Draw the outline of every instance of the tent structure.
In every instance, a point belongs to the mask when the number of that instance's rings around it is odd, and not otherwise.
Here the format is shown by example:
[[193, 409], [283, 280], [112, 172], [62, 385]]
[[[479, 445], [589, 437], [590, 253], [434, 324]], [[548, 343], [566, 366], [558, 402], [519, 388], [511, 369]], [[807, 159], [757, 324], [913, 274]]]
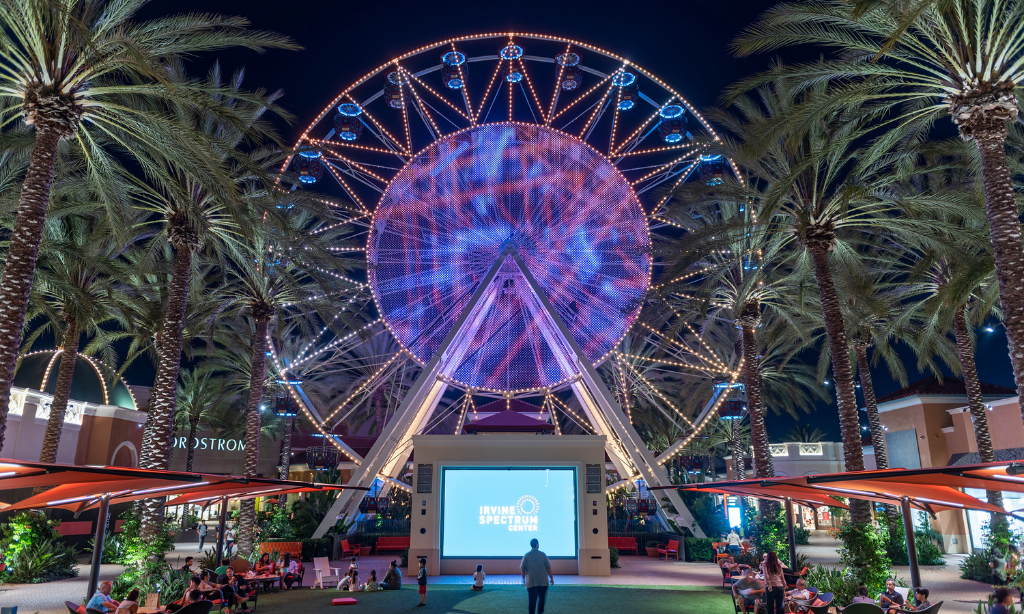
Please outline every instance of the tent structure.
[[44, 487], [48, 489], [13, 503], [0, 502], [0, 511], [49, 508], [66, 509], [78, 514], [91, 509], [98, 509], [93, 555], [87, 597], [91, 596], [96, 588], [110, 503], [122, 503], [157, 497], [173, 497], [165, 505], [174, 506], [197, 503], [204, 504], [221, 502], [220, 528], [217, 545], [218, 560], [223, 554], [227, 504], [229, 500], [333, 490], [340, 491], [351, 487], [345, 486], [263, 478], [114, 467], [83, 466], [21, 461], [0, 458], [0, 491]]
[[847, 497], [900, 506], [903, 516], [912, 585], [921, 585], [911, 509], [919, 509], [933, 516], [940, 511], [959, 509], [973, 509], [1016, 516], [1016, 512], [1009, 512], [962, 492], [967, 488], [1019, 492], [1024, 492], [1024, 462], [1013, 464], [1004, 462], [919, 469], [893, 469], [746, 480], [714, 482], [673, 486], [651, 486], [650, 490], [676, 489], [727, 494], [781, 501], [785, 503], [790, 561], [795, 560], [796, 553], [792, 511], [793, 502], [815, 508], [821, 505], [847, 508], [832, 497]]

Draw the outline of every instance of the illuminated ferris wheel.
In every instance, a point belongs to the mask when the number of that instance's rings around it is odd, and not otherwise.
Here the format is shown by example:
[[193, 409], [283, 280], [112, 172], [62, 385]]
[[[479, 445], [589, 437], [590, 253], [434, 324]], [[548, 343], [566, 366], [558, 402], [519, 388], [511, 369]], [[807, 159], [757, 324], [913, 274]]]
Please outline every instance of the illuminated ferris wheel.
[[[474, 409], [473, 396], [542, 398], [541, 407], [609, 438], [609, 455], [621, 478], [664, 482], [662, 459], [651, 456], [630, 423], [631, 417], [595, 369], [603, 364], [613, 365], [616, 383], [633, 379], [644, 352], [623, 349], [626, 334], [662, 344], [666, 335], [652, 325], [635, 326], [658, 274], [651, 234], [671, 228], [662, 215], [672, 189], [689, 179], [715, 183], [735, 167], [715, 152], [715, 131], [686, 99], [654, 75], [626, 59], [593, 46], [553, 36], [499, 33], [461, 37], [418, 48], [369, 72], [341, 92], [304, 131], [289, 163], [302, 181], [352, 204], [336, 208], [337, 224], [351, 229], [350, 239], [365, 244], [366, 278], [353, 277], [350, 295], [337, 297], [340, 308], [361, 310], [366, 326], [342, 336], [324, 330], [293, 342], [294, 352], [275, 346], [273, 360], [295, 401], [327, 436], [336, 422], [412, 365], [419, 372], [369, 456], [361, 457], [335, 437], [334, 445], [358, 465], [352, 484], [395, 477], [411, 451], [411, 436], [431, 429], [443, 415], [457, 416], [455, 433]], [[327, 407], [314, 408], [303, 390], [303, 375], [322, 363], [357, 354], [367, 374], [356, 387]], [[735, 380], [736, 374], [698, 343], [673, 342], [656, 358], [702, 377]], [[689, 434], [698, 432], [718, 407], [715, 398], [690, 415], [665, 398], [660, 409]], [[569, 389], [574, 394], [578, 414], [555, 393]], [[358, 352], [357, 346], [375, 342], [376, 351]], [[336, 513], [350, 504], [342, 495]]]

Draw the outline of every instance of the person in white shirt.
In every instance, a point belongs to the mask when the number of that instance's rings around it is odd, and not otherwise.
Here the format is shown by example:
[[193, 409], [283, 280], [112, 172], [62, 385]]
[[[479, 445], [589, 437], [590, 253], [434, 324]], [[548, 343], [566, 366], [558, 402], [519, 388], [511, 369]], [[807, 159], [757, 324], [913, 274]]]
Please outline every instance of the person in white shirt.
[[346, 588], [350, 592], [357, 592], [362, 590], [362, 586], [361, 588], [358, 577], [358, 570], [352, 568], [348, 573], [345, 579]]
[[132, 589], [125, 599], [118, 604], [115, 614], [136, 614], [138, 610], [138, 603], [139, 593], [138, 589]]
[[795, 589], [787, 592], [786, 595], [788, 610], [792, 612], [807, 611], [811, 603], [812, 593], [808, 590], [805, 579], [801, 578], [797, 580]]
[[728, 544], [728, 548], [730, 552], [734, 555], [739, 554], [741, 547], [741, 543], [740, 538], [735, 528], [732, 528], [726, 539]]
[[487, 577], [483, 570], [482, 564], [478, 564], [475, 572], [473, 576], [474, 583], [470, 590], [478, 591], [482, 591], [483, 587], [484, 579]]

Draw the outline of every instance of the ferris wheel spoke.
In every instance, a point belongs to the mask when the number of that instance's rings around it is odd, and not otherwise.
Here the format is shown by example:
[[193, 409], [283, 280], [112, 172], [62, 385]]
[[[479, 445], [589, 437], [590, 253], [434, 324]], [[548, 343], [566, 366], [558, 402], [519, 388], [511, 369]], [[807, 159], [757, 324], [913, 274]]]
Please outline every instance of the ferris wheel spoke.
[[[480, 105], [474, 117], [474, 124], [479, 123], [479, 119], [485, 105], [490, 95], [491, 90], [494, 84], [501, 72], [502, 66], [500, 60], [496, 66], [486, 89], [480, 101]], [[493, 106], [493, 99], [490, 104]], [[495, 98], [497, 97], [497, 93], [495, 93]], [[500, 89], [500, 83], [499, 85], [499, 91]]]
[[[538, 97], [526, 67], [525, 57], [519, 60], [519, 66], [523, 76], [523, 80], [525, 81], [536, 106], [537, 111], [541, 113], [543, 120], [544, 114], [544, 108]], [[527, 98], [527, 104], [530, 108], [532, 114], [534, 118], [535, 123], [541, 123], [536, 120], [536, 116], [533, 112], [533, 106], [529, 104], [531, 99]], [[524, 88], [524, 97], [526, 93]]]
[[588, 119], [578, 137], [585, 141], [589, 140], [592, 131], [592, 127], [595, 127], [611, 102], [610, 97], [614, 87], [610, 87], [605, 93]]

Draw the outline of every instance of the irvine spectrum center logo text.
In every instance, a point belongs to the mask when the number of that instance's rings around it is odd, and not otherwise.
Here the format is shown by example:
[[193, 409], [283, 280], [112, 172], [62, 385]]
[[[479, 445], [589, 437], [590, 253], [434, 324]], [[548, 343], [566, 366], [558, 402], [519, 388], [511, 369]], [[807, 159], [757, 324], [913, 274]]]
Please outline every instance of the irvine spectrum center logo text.
[[538, 531], [538, 517], [539, 505], [537, 499], [531, 495], [522, 495], [514, 506], [480, 506], [479, 525], [493, 524], [507, 525], [509, 531], [527, 531], [534, 532]]

